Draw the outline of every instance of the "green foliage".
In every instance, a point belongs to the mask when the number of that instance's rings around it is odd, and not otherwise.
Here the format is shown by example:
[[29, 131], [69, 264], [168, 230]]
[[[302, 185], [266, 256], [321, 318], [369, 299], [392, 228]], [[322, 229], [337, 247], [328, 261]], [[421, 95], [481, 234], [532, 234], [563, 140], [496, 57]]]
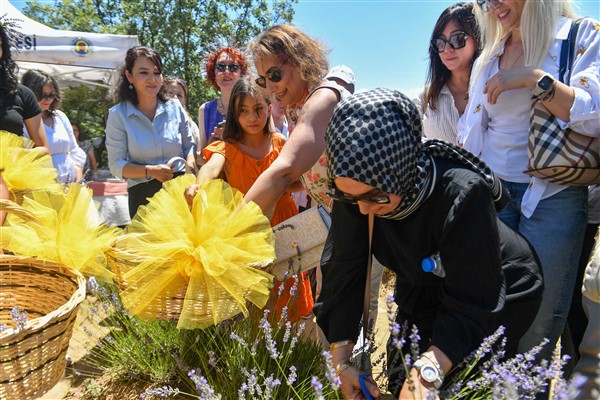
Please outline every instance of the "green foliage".
[[[321, 345], [314, 342], [299, 340], [299, 333], [288, 324], [270, 324], [260, 310], [253, 309], [250, 318], [241, 318], [204, 329], [178, 331], [174, 322], [157, 320], [143, 320], [131, 315], [123, 309], [113, 286], [94, 286], [90, 291], [97, 299], [97, 308], [105, 310], [106, 316], [102, 324], [109, 327], [110, 331], [93, 350], [85, 362], [109, 375], [121, 380], [154, 382], [157, 387], [167, 384], [181, 394], [196, 398], [202, 389], [198, 387], [198, 378], [203, 377], [208, 385], [224, 399], [241, 398], [245, 395], [251, 398], [285, 398], [306, 399], [315, 398], [311, 382], [314, 377], [327, 384], [325, 360], [321, 353]], [[338, 399], [341, 394], [329, 384], [322, 391], [324, 398]], [[262, 386], [265, 393], [249, 392]], [[279, 380], [280, 385], [268, 385], [275, 380]], [[289, 385], [289, 377], [294, 377]]]
[[291, 21], [294, 14], [293, 5], [299, 0], [158, 0], [149, 2], [140, 0], [58, 0], [52, 5], [43, 5], [36, 1], [28, 1], [24, 11], [26, 15], [54, 28], [94, 32], [137, 35], [141, 44], [155, 48], [162, 56], [166, 75], [173, 75], [185, 79], [190, 87], [189, 109], [193, 116], [200, 104], [215, 97], [204, 79], [203, 63], [206, 56], [214, 50], [227, 45], [243, 48], [248, 41], [257, 34], [272, 25]]

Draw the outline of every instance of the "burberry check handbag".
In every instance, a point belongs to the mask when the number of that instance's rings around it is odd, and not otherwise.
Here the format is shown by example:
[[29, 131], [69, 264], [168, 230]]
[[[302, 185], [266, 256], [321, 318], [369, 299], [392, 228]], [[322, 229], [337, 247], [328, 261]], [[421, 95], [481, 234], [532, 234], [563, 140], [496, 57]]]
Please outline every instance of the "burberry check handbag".
[[[574, 186], [600, 184], [600, 139], [578, 133], [569, 128], [562, 129], [554, 116], [541, 103], [534, 100], [530, 114], [530, 130], [528, 140], [528, 167], [526, 173], [537, 178], [555, 183]], [[564, 41], [561, 49], [560, 74], [560, 81], [564, 82], [563, 78], [567, 65], [571, 65], [575, 46], [575, 40], [580, 20], [573, 22], [568, 38]]]

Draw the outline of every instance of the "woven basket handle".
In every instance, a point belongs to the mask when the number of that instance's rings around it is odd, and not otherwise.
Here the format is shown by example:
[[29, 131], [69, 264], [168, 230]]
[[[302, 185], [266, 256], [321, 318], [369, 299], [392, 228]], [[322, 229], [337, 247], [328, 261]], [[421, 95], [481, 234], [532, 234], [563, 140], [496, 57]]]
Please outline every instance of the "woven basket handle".
[[41, 223], [37, 216], [28, 210], [17, 204], [17, 203], [10, 200], [0, 199], [0, 211], [3, 211], [11, 213], [27, 221], [37, 223]]

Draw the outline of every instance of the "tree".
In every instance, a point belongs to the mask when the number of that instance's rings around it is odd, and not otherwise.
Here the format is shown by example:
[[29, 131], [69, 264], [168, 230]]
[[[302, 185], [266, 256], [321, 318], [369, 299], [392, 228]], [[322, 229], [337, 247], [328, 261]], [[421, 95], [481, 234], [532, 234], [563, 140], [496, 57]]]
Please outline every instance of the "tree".
[[163, 59], [165, 74], [181, 77], [188, 82], [190, 89], [189, 108], [193, 117], [199, 105], [215, 96], [211, 88], [205, 83], [203, 63], [206, 56], [211, 52], [223, 46], [243, 48], [250, 39], [271, 25], [292, 21], [294, 13], [293, 5], [299, 0], [121, 0], [58, 0], [52, 5], [43, 5], [37, 1], [28, 1], [23, 11], [25, 15], [54, 28], [61, 29], [93, 32], [137, 35], [141, 44], [155, 48], [161, 55]]

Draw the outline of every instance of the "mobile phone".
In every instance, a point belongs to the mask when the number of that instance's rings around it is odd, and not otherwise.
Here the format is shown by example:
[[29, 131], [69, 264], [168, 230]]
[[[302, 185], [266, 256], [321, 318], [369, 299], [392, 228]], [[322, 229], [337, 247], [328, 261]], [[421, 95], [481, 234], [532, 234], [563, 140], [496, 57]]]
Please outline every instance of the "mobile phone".
[[223, 128], [225, 125], [225, 120], [224, 120], [220, 122], [215, 126], [218, 128]]

